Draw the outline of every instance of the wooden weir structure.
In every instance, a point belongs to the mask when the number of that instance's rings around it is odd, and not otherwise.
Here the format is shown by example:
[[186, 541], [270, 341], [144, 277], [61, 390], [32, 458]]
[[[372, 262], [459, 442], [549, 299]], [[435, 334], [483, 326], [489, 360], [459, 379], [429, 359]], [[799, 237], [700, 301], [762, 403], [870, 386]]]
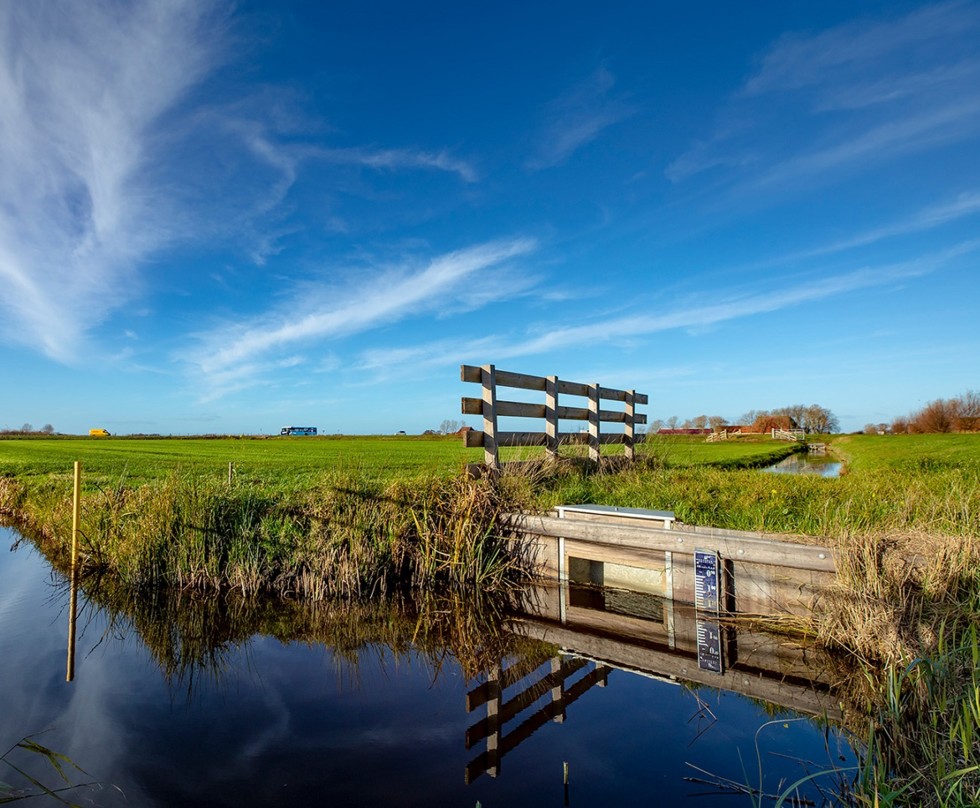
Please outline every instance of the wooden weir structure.
[[[725, 618], [732, 615], [805, 615], [821, 607], [821, 597], [837, 576], [833, 550], [755, 532], [726, 530], [682, 524], [672, 512], [585, 504], [561, 506], [546, 514], [505, 514], [502, 526], [533, 557], [543, 583], [525, 593], [520, 615], [507, 623], [511, 631], [558, 646], [560, 652], [547, 663], [499, 665], [467, 694], [467, 712], [485, 712], [466, 732], [466, 749], [482, 743], [485, 749], [465, 767], [467, 783], [484, 773], [496, 776], [503, 757], [548, 722], [565, 720], [567, 709], [595, 687], [604, 687], [615, 670], [625, 670], [670, 681], [710, 685], [831, 719], [841, 719], [841, 708], [830, 689], [830, 666], [814, 662], [821, 653], [759, 632], [737, 630]], [[470, 472], [501, 470], [500, 447], [545, 446], [545, 459], [555, 461], [563, 444], [588, 444], [590, 463], [603, 464], [602, 445], [623, 444], [626, 462], [635, 458], [635, 445], [643, 438], [634, 428], [647, 420], [635, 410], [649, 398], [634, 391], [501, 371], [492, 366], [463, 366], [461, 380], [482, 385], [481, 398], [462, 398], [462, 414], [483, 416], [483, 429], [466, 433], [466, 446], [483, 446], [485, 462]], [[544, 418], [544, 432], [500, 431], [498, 418]], [[502, 400], [499, 387], [544, 392], [544, 403]], [[588, 429], [580, 433], [559, 432], [560, 420], [587, 421]], [[559, 396], [585, 398], [586, 406], [559, 404]], [[602, 433], [602, 423], [623, 423], [623, 432]], [[622, 409], [603, 409], [602, 401], [621, 402]]]
[[688, 525], [678, 522], [671, 512], [592, 505], [559, 506], [550, 515], [512, 514], [505, 517], [505, 528], [526, 542], [543, 577], [561, 582], [584, 583], [616, 587], [655, 594], [675, 602], [693, 604], [698, 602], [699, 577], [695, 562], [699, 553], [716, 559], [717, 612], [757, 615], [806, 614], [818, 607], [822, 592], [835, 581], [836, 565], [831, 548], [774, 539], [772, 535]]
[[466, 766], [466, 783], [485, 773], [497, 776], [503, 757], [548, 723], [564, 721], [569, 707], [596, 687], [605, 687], [615, 671], [626, 671], [677, 684], [707, 685], [835, 721], [843, 719], [843, 708], [831, 687], [836, 678], [830, 658], [818, 649], [805, 648], [787, 639], [736, 626], [727, 616], [805, 614], [820, 607], [821, 596], [835, 579], [835, 560], [830, 548], [775, 540], [763, 534], [683, 525], [671, 512], [583, 505], [558, 507], [551, 515], [512, 514], [505, 518], [506, 527], [534, 555], [543, 583], [524, 592], [518, 614], [505, 624], [509, 631], [558, 646], [559, 654], [531, 671], [520, 664], [498, 666], [466, 696], [468, 713], [485, 707], [485, 714], [466, 731], [466, 749], [482, 742], [484, 749]]
[[[764, 700], [784, 708], [839, 721], [844, 713], [831, 685], [836, 679], [830, 659], [817, 649], [802, 647], [769, 634], [718, 624], [716, 615], [706, 615], [691, 605], [674, 603], [655, 595], [564, 583], [543, 584], [525, 592], [520, 614], [505, 623], [508, 631], [557, 646], [557, 654], [549, 659], [514, 660], [496, 666], [466, 694], [466, 712], [482, 714], [465, 732], [465, 748], [483, 747], [465, 767], [465, 781], [469, 784], [484, 773], [497, 777], [504, 757], [545, 726], [574, 718], [574, 704], [596, 688], [612, 687], [623, 672], [650, 677], [673, 685], [708, 686]], [[701, 652], [705, 635], [714, 631], [720, 640], [718, 665], [705, 666]]]

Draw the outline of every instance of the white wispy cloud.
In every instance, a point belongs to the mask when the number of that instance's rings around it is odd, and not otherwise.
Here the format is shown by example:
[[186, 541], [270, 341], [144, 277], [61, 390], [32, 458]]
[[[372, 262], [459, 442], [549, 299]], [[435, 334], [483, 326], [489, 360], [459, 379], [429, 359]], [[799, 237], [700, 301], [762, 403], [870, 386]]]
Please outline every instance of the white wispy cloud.
[[476, 182], [480, 175], [471, 163], [453, 156], [447, 151], [432, 152], [420, 149], [399, 148], [395, 149], [360, 148], [324, 148], [311, 150], [311, 154], [327, 162], [356, 165], [377, 169], [430, 169], [455, 174], [464, 181], [469, 183]]
[[816, 34], [783, 36], [762, 56], [757, 70], [735, 91], [719, 113], [714, 132], [677, 157], [665, 170], [668, 178], [677, 183], [714, 168], [745, 191], [774, 188], [806, 188], [808, 180], [826, 181], [829, 177], [859, 171], [898, 157], [980, 135], [980, 106], [976, 92], [980, 63], [976, 43], [980, 34], [980, 7], [970, 3], [948, 3], [919, 9], [894, 19], [853, 21]]
[[948, 249], [903, 263], [865, 268], [828, 277], [785, 283], [774, 289], [729, 291], [713, 301], [708, 296], [700, 295], [697, 300], [654, 314], [645, 313], [604, 318], [585, 324], [540, 323], [520, 333], [493, 335], [470, 341], [441, 341], [415, 346], [403, 346], [393, 351], [378, 349], [362, 353], [360, 368], [384, 379], [406, 367], [417, 373], [425, 368], [490, 360], [497, 363], [507, 359], [612, 343], [617, 344], [671, 330], [699, 330], [727, 322], [771, 313], [870, 289], [893, 285], [937, 271], [954, 259], [980, 250], [979, 239], [962, 242]]
[[599, 69], [585, 81], [549, 103], [545, 115], [546, 121], [537, 135], [534, 153], [526, 162], [526, 168], [537, 170], [555, 166], [564, 162], [577, 150], [594, 140], [607, 128], [630, 117], [634, 111], [633, 107], [621, 98], [613, 95], [615, 77], [604, 67]]
[[486, 243], [438, 256], [422, 264], [407, 261], [405, 265], [362, 269], [343, 286], [334, 281], [321, 284], [305, 283], [297, 294], [282, 305], [253, 321], [220, 326], [199, 336], [199, 346], [179, 358], [191, 365], [192, 373], [207, 386], [209, 396], [218, 396], [262, 382], [263, 374], [277, 365], [277, 353], [363, 332], [423, 313], [431, 315], [474, 308], [524, 292], [524, 285], [507, 281], [516, 278], [509, 267], [512, 260], [532, 253], [537, 245], [532, 238], [516, 238]]
[[849, 237], [816, 247], [781, 256], [768, 263], [783, 263], [837, 253], [877, 243], [887, 239], [919, 233], [964, 218], [980, 214], [980, 192], [972, 191], [960, 194], [952, 201], [932, 205], [902, 219], [857, 233]]
[[87, 331], [134, 294], [139, 285], [133, 266], [172, 235], [156, 204], [156, 190], [143, 173], [153, 154], [152, 126], [184, 97], [220, 57], [222, 27], [216, 9], [207, 2], [156, 1], [130, 5], [95, 1], [87, 3], [0, 3], [0, 174], [3, 178], [0, 215], [0, 297], [2, 338], [31, 345], [53, 358], [69, 362], [78, 354]]
[[94, 0], [83, 4], [51, 1], [0, 4], [0, 341], [22, 343], [56, 360], [69, 363], [91, 353], [90, 334], [113, 313], [152, 289], [146, 260], [178, 242], [232, 243], [258, 265], [279, 251], [282, 238], [296, 230], [288, 198], [309, 163], [362, 166], [375, 171], [429, 170], [449, 173], [470, 184], [479, 178], [475, 167], [444, 150], [359, 147], [332, 149], [321, 146], [326, 132], [292, 112], [289, 92], [264, 87], [241, 99], [223, 99], [228, 86], [214, 87], [215, 67], [231, 57], [232, 7], [223, 0], [147, 0], [136, 4]]

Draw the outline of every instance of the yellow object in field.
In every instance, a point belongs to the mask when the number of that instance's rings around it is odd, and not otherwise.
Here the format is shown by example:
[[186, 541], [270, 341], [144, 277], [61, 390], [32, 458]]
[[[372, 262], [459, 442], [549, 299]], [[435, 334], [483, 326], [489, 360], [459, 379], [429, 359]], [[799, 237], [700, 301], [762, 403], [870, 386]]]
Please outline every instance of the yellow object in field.
[[109, 433], [106, 429], [100, 428], [95, 428], [89, 430], [89, 435], [93, 437], [109, 437], [111, 433]]

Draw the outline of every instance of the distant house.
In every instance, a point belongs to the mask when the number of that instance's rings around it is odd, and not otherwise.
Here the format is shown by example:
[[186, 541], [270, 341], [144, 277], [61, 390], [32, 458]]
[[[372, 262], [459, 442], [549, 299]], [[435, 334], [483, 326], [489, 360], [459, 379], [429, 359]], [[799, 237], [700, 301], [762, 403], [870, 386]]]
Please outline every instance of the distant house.
[[749, 429], [753, 433], [770, 433], [774, 430], [794, 430], [799, 428], [795, 420], [791, 417], [787, 415], [771, 415], [767, 416], [759, 416]]

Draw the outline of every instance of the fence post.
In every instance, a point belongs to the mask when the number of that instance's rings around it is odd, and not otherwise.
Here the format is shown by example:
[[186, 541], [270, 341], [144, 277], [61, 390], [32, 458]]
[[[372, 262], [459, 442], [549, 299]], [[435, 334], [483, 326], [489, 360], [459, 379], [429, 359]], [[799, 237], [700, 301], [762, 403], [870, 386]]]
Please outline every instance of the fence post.
[[598, 383], [591, 383], [589, 387], [589, 402], [588, 406], [589, 414], [589, 460], [599, 465], [601, 457], [600, 418], [600, 407], [601, 389]]
[[559, 447], [557, 410], [558, 404], [558, 376], [547, 376], [546, 381], [546, 452], [549, 460], [557, 460]]
[[635, 458], [635, 390], [626, 391], [625, 404], [624, 452], [628, 462], [633, 462]]
[[499, 448], [497, 442], [497, 419], [495, 366], [491, 364], [481, 367], [484, 446], [484, 463], [494, 471], [499, 471], [500, 467]]

